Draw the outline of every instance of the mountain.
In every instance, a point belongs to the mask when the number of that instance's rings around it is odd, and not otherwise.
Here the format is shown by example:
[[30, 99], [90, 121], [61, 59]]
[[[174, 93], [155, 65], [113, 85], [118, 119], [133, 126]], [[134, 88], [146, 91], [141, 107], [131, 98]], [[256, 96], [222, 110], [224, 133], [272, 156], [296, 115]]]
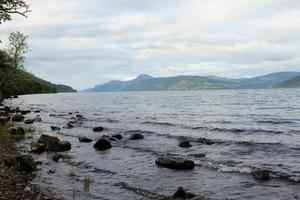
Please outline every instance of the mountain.
[[300, 88], [300, 75], [298, 76], [297, 76], [288, 80], [282, 82], [278, 84], [274, 85], [274, 88]]
[[262, 88], [271, 88], [275, 85], [282, 82], [290, 79], [300, 75], [300, 72], [279, 72], [276, 73], [250, 78], [233, 79], [215, 76], [185, 76], [167, 77], [163, 77], [155, 78], [148, 75], [143, 74], [132, 80], [128, 81], [111, 81], [107, 83], [103, 84], [97, 85], [93, 88], [88, 89], [83, 92], [91, 92], [114, 91], [140, 91], [163, 90], [193, 90], [216, 89], [239, 89]]

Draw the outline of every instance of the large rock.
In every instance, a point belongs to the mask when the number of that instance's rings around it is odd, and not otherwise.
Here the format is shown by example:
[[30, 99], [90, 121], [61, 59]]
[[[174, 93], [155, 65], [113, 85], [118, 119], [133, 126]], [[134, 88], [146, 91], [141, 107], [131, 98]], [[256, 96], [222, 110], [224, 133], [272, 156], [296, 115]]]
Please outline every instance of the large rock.
[[128, 138], [131, 140], [139, 140], [144, 138], [145, 137], [141, 134], [139, 133], [135, 133], [133, 134]]
[[93, 140], [86, 137], [80, 137], [78, 138], [80, 142], [85, 143], [89, 143], [93, 141]]
[[24, 120], [24, 116], [21, 114], [15, 114], [14, 116], [13, 114], [12, 121], [16, 122], [20, 122]]
[[253, 176], [255, 180], [269, 180], [270, 178], [270, 171], [266, 170], [257, 170], [252, 172], [252, 176]]
[[38, 141], [38, 143], [42, 143], [45, 144], [46, 148], [46, 151], [52, 151], [56, 152], [67, 151], [71, 149], [71, 143], [67, 141], [61, 141], [56, 137], [51, 136], [47, 135], [41, 135]]
[[204, 138], [198, 138], [197, 141], [198, 142], [203, 144], [210, 145], [214, 144], [214, 141], [210, 139]]
[[188, 160], [178, 157], [174, 157], [162, 156], [164, 157], [160, 157], [155, 161], [157, 165], [163, 167], [172, 169], [185, 170], [189, 170], [194, 168], [195, 164], [192, 160]]
[[115, 134], [110, 137], [115, 138], [117, 139], [120, 140], [124, 139], [122, 138], [124, 137], [120, 134]]
[[31, 152], [34, 153], [40, 154], [44, 152], [46, 149], [46, 148], [45, 144], [41, 143], [32, 143], [31, 146]]
[[12, 127], [8, 129], [9, 133], [11, 133], [13, 135], [24, 135], [25, 133], [25, 132], [24, 128], [20, 127]]
[[13, 167], [19, 171], [23, 171], [30, 172], [34, 171], [36, 168], [35, 162], [34, 161], [32, 157], [28, 155], [15, 155], [17, 156], [12, 156], [7, 158], [4, 160], [6, 165]]
[[191, 199], [197, 196], [193, 194], [185, 191], [182, 187], [178, 187], [178, 188], [174, 195], [173, 196], [174, 199]]
[[184, 148], [188, 148], [192, 147], [192, 146], [189, 141], [188, 139], [182, 138], [184, 139], [180, 139], [179, 142], [179, 146]]
[[100, 139], [95, 143], [93, 147], [98, 150], [106, 150], [112, 148], [111, 143], [107, 140], [102, 138]]
[[101, 126], [97, 126], [99, 127], [94, 127], [93, 130], [95, 132], [100, 132], [104, 131], [104, 128]]

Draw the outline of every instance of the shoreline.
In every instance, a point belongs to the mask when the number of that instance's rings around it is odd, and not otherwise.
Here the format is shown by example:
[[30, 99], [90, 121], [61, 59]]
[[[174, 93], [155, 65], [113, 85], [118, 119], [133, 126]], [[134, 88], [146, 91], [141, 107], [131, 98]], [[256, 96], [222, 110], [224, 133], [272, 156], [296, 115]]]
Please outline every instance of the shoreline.
[[34, 161], [34, 170], [26, 171], [18, 169], [16, 167], [8, 165], [7, 160], [15, 157], [24, 156], [19, 151], [19, 149], [15, 143], [20, 139], [11, 135], [8, 131], [9, 128], [13, 127], [13, 123], [9, 122], [0, 122], [0, 175], [0, 200], [25, 200], [23, 199], [32, 200], [55, 200], [48, 194], [36, 185], [31, 184], [31, 181], [35, 178], [37, 169], [36, 167], [38, 163]]

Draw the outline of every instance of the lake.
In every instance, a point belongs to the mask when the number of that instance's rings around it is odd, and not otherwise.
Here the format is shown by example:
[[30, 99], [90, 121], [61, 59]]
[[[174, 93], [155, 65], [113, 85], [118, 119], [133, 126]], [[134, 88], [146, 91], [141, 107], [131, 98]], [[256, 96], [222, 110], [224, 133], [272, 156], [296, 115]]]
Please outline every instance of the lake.
[[[11, 100], [6, 100], [6, 103], [25, 109], [40, 110], [40, 113], [29, 113], [26, 118], [32, 118], [38, 115], [42, 118], [41, 122], [34, 122], [35, 132], [29, 135], [25, 141], [19, 144], [25, 151], [31, 140], [37, 140], [40, 134], [44, 133], [56, 136], [63, 140], [69, 140], [72, 144], [72, 149], [65, 153], [69, 158], [58, 162], [51, 161], [52, 152], [34, 156], [43, 162], [34, 183], [51, 192], [59, 198], [72, 199], [129, 199], [156, 199], [159, 195], [172, 196], [178, 187], [182, 186], [190, 192], [214, 199], [259, 199], [263, 200], [278, 199], [298, 199], [300, 195], [300, 89], [263, 89], [261, 90], [224, 90], [129, 92], [95, 93], [27, 95]], [[155, 165], [155, 159], [161, 155], [175, 155], [193, 160], [197, 164], [193, 170], [181, 171], [162, 168]], [[109, 135], [117, 133], [123, 134], [124, 140], [111, 143], [114, 147], [106, 151], [96, 151], [93, 147], [93, 143], [82, 143], [78, 142], [78, 136], [85, 136], [95, 141], [103, 135]], [[260, 169], [271, 170], [271, 181], [257, 181], [252, 177], [251, 172]], [[75, 119], [78, 113], [85, 118], [72, 129], [63, 128], [59, 131], [51, 131], [50, 125], [63, 127], [70, 121]], [[186, 137], [191, 140], [192, 148], [183, 148], [178, 146], [178, 138]], [[140, 133], [144, 135], [144, 139], [135, 141], [126, 139], [133, 133]], [[215, 144], [207, 145], [196, 141], [200, 138], [212, 139]], [[94, 126], [103, 126], [105, 130], [99, 133], [92, 132]], [[54, 169], [55, 173], [49, 175], [49, 169]], [[199, 154], [206, 154], [201, 158]]]

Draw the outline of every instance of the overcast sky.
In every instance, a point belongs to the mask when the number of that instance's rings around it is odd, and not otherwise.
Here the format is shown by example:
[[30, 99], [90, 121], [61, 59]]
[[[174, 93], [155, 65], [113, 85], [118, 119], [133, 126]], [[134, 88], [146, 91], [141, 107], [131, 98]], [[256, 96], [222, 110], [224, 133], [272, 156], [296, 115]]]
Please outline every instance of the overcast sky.
[[230, 77], [246, 77], [280, 71], [300, 71], [300, 0], [294, 0], [84, 0], [28, 0], [32, 11], [27, 18], [15, 17], [14, 21], [3, 24], [0, 28], [0, 38], [5, 42], [9, 32], [18, 30], [28, 34], [31, 52], [27, 54], [28, 59], [26, 65], [28, 70], [40, 77], [53, 82], [67, 84], [77, 89], [85, 88], [114, 79], [127, 80], [143, 73], [156, 76], [193, 75], [216, 75]]

